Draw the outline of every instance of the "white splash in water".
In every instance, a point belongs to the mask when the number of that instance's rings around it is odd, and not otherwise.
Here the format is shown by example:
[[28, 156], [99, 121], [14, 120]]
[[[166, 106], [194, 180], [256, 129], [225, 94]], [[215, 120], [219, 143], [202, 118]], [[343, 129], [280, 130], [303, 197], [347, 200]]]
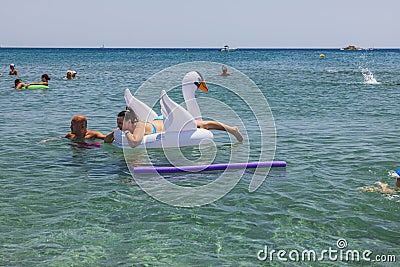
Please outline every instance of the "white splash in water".
[[364, 83], [369, 84], [379, 84], [381, 83], [377, 81], [370, 70], [367, 68], [360, 68], [361, 70], [361, 72], [364, 78]]
[[327, 69], [326, 72], [331, 73], [337, 73], [340, 71], [333, 69]]

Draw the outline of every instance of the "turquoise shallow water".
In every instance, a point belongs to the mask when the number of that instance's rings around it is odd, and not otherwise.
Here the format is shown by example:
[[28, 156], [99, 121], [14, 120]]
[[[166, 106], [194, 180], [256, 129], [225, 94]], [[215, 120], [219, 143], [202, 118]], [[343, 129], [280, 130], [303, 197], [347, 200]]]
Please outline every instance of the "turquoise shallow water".
[[[272, 261], [260, 262], [256, 253], [266, 245], [271, 249], [293, 250], [337, 248], [336, 241], [340, 238], [347, 239], [348, 249], [371, 250], [376, 254], [400, 254], [400, 198], [396, 195], [390, 196], [359, 191], [358, 187], [373, 185], [375, 181], [382, 181], [392, 186], [395, 180], [390, 175], [399, 165], [398, 139], [400, 126], [397, 104], [400, 93], [400, 65], [400, 50], [345, 51], [333, 50], [242, 50], [232, 53], [222, 53], [215, 50], [194, 49], [11, 49], [1, 48], [0, 53], [0, 72], [1, 108], [0, 127], [2, 135], [0, 142], [0, 266], [126, 266], [147, 264], [182, 266], [249, 266], [273, 264], [297, 265], [293, 262]], [[74, 114], [85, 114], [89, 120], [89, 127], [106, 133], [115, 127], [115, 115], [124, 108], [123, 93], [127, 86], [134, 91], [151, 76], [167, 67], [190, 61], [209, 61], [223, 63], [242, 72], [255, 82], [268, 100], [274, 117], [277, 133], [277, 145], [275, 159], [288, 161], [286, 170], [272, 170], [257, 192], [248, 193], [251, 174], [246, 173], [235, 188], [220, 200], [206, 206], [193, 208], [178, 208], [161, 203], [148, 196], [133, 181], [121, 150], [105, 145], [101, 149], [83, 150], [71, 148], [64, 138], [43, 144], [39, 140], [63, 135], [69, 131], [69, 121]], [[7, 75], [9, 63], [15, 63], [22, 79], [27, 82], [39, 80], [42, 73], [48, 73], [51, 78], [49, 90], [16, 91], [11, 88], [14, 78]], [[240, 101], [211, 86], [210, 95], [234, 107], [235, 111], [251, 120], [251, 112]], [[216, 173], [201, 175], [170, 175], [171, 179], [183, 184], [197, 179], [202, 184], [216, 179]], [[223, 162], [229, 155], [230, 146], [222, 133], [216, 133], [219, 152], [216, 162]], [[69, 82], [62, 79], [67, 69], [78, 71], [78, 79]], [[159, 164], [167, 163], [161, 152], [151, 152], [152, 159]], [[247, 140], [258, 139], [253, 129], [248, 129]], [[331, 265], [352, 265], [356, 262], [331, 261]], [[196, 159], [197, 151], [187, 149], [187, 153]], [[232, 148], [241, 151], [243, 145], [235, 144]], [[257, 147], [253, 147], [251, 158], [257, 154]], [[319, 58], [320, 52], [326, 55], [325, 61]]]

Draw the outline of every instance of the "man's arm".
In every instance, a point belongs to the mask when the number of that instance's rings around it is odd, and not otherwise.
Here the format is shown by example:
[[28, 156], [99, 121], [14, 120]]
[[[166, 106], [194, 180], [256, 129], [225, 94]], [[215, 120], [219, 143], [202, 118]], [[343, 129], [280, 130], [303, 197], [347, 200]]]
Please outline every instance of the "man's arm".
[[91, 138], [95, 138], [104, 140], [105, 136], [105, 135], [100, 132], [96, 131], [89, 130], [87, 134], [86, 138], [91, 139]]
[[118, 131], [118, 128], [114, 130], [107, 134], [104, 139], [104, 143], [112, 143], [114, 140], [114, 133], [117, 129]]
[[69, 132], [63, 137], [66, 138], [71, 139], [73, 136], [74, 135], [70, 132]]

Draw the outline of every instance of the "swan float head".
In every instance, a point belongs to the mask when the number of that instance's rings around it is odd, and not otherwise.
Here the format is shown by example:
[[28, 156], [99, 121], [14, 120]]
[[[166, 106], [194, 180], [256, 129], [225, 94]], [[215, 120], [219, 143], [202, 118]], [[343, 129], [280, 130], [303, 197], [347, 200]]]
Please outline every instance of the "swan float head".
[[202, 91], [204, 92], [208, 92], [208, 87], [205, 82], [203, 77], [200, 72], [196, 71], [190, 71], [192, 72], [188, 72], [184, 77], [182, 83], [183, 88], [188, 91], [190, 90], [191, 91], [194, 93], [197, 89]]
[[208, 92], [208, 87], [203, 77], [200, 72], [196, 71], [191, 71], [186, 74], [183, 79], [182, 84], [182, 93], [185, 100], [186, 105], [187, 109], [192, 115], [196, 120], [202, 120], [202, 117], [200, 109], [195, 98], [195, 93], [198, 89], [204, 92]]

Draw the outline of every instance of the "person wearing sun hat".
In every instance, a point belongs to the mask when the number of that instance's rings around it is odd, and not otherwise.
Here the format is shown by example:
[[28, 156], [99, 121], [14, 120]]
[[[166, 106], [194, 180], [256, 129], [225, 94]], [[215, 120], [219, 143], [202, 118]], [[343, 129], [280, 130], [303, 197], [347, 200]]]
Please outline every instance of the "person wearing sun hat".
[[9, 75], [18, 75], [18, 70], [15, 69], [15, 64], [11, 63], [13, 64], [10, 64], [10, 68]]
[[65, 78], [63, 78], [68, 80], [72, 79], [75, 79], [76, 77], [77, 72], [73, 70], [67, 70], [67, 73]]

